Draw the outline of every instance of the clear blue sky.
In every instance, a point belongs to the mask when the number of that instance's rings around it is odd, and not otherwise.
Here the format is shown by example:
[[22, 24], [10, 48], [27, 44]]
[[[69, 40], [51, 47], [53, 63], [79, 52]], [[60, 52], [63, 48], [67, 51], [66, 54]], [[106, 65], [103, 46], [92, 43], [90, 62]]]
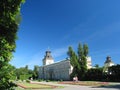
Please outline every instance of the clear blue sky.
[[65, 59], [67, 56], [66, 51], [67, 53], [68, 47], [68, 46], [72, 46], [75, 50], [77, 50], [78, 44], [79, 42], [83, 43], [87, 43], [89, 47], [89, 56], [91, 56], [92, 60], [92, 65], [98, 64], [102, 67], [106, 59], [106, 56], [110, 55], [114, 63], [116, 63], [120, 64], [120, 11], [120, 0], [26, 0], [26, 3], [21, 7], [22, 20], [19, 28], [18, 37], [19, 38], [16, 42], [17, 46], [16, 51], [14, 54], [14, 58], [10, 63], [18, 68], [29, 64], [29, 68], [33, 68], [34, 65], [42, 65], [42, 60], [45, 54], [45, 52], [48, 48], [49, 47], [52, 53], [52, 55], [55, 61], [59, 61]]

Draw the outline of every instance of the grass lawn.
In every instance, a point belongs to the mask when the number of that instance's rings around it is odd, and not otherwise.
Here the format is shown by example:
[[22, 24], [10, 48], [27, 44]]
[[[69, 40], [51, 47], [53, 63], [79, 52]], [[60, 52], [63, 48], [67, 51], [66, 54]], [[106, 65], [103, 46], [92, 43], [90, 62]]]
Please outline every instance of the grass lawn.
[[[35, 84], [23, 82], [21, 83], [17, 83], [18, 86], [23, 88], [26, 89], [48, 89], [57, 88], [57, 86], [50, 85], [42, 84]], [[18, 88], [18, 90], [19, 90], [19, 89]], [[21, 90], [22, 90], [22, 89], [21, 88]]]
[[26, 89], [19, 87], [15, 87], [15, 90], [32, 90], [30, 89]]
[[106, 86], [110, 84], [107, 82], [102, 82], [90, 81], [79, 81], [77, 82], [70, 81], [66, 82], [58, 82], [61, 84], [66, 84], [77, 85], [90, 86]]

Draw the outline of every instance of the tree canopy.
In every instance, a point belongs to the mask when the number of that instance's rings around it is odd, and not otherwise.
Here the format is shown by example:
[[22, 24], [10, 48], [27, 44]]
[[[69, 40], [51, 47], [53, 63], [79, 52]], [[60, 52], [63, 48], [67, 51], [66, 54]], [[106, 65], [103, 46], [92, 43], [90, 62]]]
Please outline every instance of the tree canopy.
[[68, 51], [67, 53], [70, 58], [70, 62], [73, 67], [73, 71], [71, 75], [71, 80], [74, 76], [78, 76], [79, 80], [80, 79], [84, 78], [84, 76], [87, 71], [87, 62], [88, 48], [87, 44], [83, 44], [83, 45], [79, 43], [78, 47], [78, 51], [76, 55], [75, 51], [71, 48], [73, 47], [69, 46]]
[[8, 90], [6, 89], [12, 90], [12, 86], [15, 86], [9, 81], [10, 77], [11, 73], [10, 73], [8, 68], [9, 66], [9, 62], [12, 58], [13, 55], [12, 54], [15, 50], [16, 44], [15, 42], [17, 38], [17, 34], [20, 18], [20, 13], [21, 3], [25, 2], [23, 1], [25, 0], [0, 0], [0, 74], [1, 72], [0, 77], [0, 90]]

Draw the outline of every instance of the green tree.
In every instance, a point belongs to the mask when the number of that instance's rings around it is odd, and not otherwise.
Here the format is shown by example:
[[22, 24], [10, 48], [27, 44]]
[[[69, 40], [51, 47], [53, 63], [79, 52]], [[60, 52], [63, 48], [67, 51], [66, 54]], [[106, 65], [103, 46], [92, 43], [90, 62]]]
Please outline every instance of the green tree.
[[120, 69], [120, 65], [118, 64], [116, 65], [114, 65], [108, 68], [108, 77], [109, 81], [115, 81], [120, 82], [120, 71], [119, 73]]
[[90, 70], [89, 68], [85, 75], [85, 79], [84, 77], [85, 80], [98, 81], [102, 81], [103, 79], [103, 71], [102, 73], [103, 69], [104, 68], [91, 68]]
[[96, 63], [94, 67], [96, 68], [99, 68], [99, 65], [97, 64]]
[[28, 65], [27, 66], [26, 64], [25, 69], [28, 70]]
[[32, 77], [33, 73], [33, 71], [28, 68], [28, 65], [24, 66], [26, 67], [17, 68], [15, 71], [15, 72], [17, 79], [25, 80], [30, 78], [28, 77]]
[[39, 66], [35, 65], [33, 71], [33, 76], [32, 74], [33, 78], [34, 79], [38, 79]]
[[9, 62], [12, 58], [12, 52], [16, 51], [15, 50], [15, 46], [16, 47], [15, 41], [17, 37], [17, 32], [19, 23], [20, 9], [21, 3], [25, 0], [0, 0], [0, 90], [9, 90], [7, 89], [12, 90], [14, 85], [10, 80], [9, 80], [12, 74], [8, 71], [9, 69], [8, 70], [9, 64]]
[[73, 67], [73, 71], [71, 75], [71, 80], [74, 76], [78, 76], [78, 74], [80, 69], [80, 65], [78, 61], [78, 57], [74, 51], [73, 50], [71, 46], [68, 48], [68, 52], [67, 53], [70, 58], [70, 62]]
[[87, 71], [87, 62], [88, 48], [87, 44], [84, 44], [83, 47], [80, 43], [78, 46], [78, 53], [76, 54], [70, 45], [69, 49], [68, 47], [68, 52], [67, 53], [70, 58], [70, 62], [73, 67], [73, 71], [71, 75], [71, 79], [72, 78], [77, 75], [79, 79], [83, 79], [85, 74]]
[[83, 47], [83, 52], [85, 57], [87, 57], [89, 52], [89, 49], [87, 44], [84, 44]]
[[77, 56], [75, 52], [73, 50], [71, 46], [68, 48], [68, 53], [66, 54], [68, 54], [70, 58], [70, 62], [73, 67], [77, 66], [78, 64]]
[[87, 71], [87, 58], [88, 52], [88, 48], [87, 44], [82, 45], [82, 44], [79, 43], [78, 47], [78, 51], [79, 63], [81, 67], [81, 69], [79, 73], [79, 78], [83, 79], [85, 75], [85, 74]]

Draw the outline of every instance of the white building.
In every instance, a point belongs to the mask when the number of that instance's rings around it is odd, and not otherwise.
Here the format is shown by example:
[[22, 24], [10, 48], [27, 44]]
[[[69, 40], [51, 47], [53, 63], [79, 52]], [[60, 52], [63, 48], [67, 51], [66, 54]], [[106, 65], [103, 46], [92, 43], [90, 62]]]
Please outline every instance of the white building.
[[112, 61], [110, 56], [108, 56], [107, 55], [106, 60], [104, 64], [104, 67], [103, 72], [108, 72], [108, 68], [114, 65], [115, 65]]
[[[43, 63], [43, 67], [42, 65], [39, 69], [39, 77], [40, 79], [53, 80], [70, 80], [70, 75], [72, 72], [73, 68], [70, 63], [70, 60], [68, 59], [62, 61], [56, 62], [54, 64], [54, 59], [52, 58], [51, 53], [50, 51], [46, 51], [46, 55], [44, 56]], [[87, 65], [88, 69], [92, 67], [91, 65], [92, 65], [91, 61], [91, 57], [87, 57]]]

